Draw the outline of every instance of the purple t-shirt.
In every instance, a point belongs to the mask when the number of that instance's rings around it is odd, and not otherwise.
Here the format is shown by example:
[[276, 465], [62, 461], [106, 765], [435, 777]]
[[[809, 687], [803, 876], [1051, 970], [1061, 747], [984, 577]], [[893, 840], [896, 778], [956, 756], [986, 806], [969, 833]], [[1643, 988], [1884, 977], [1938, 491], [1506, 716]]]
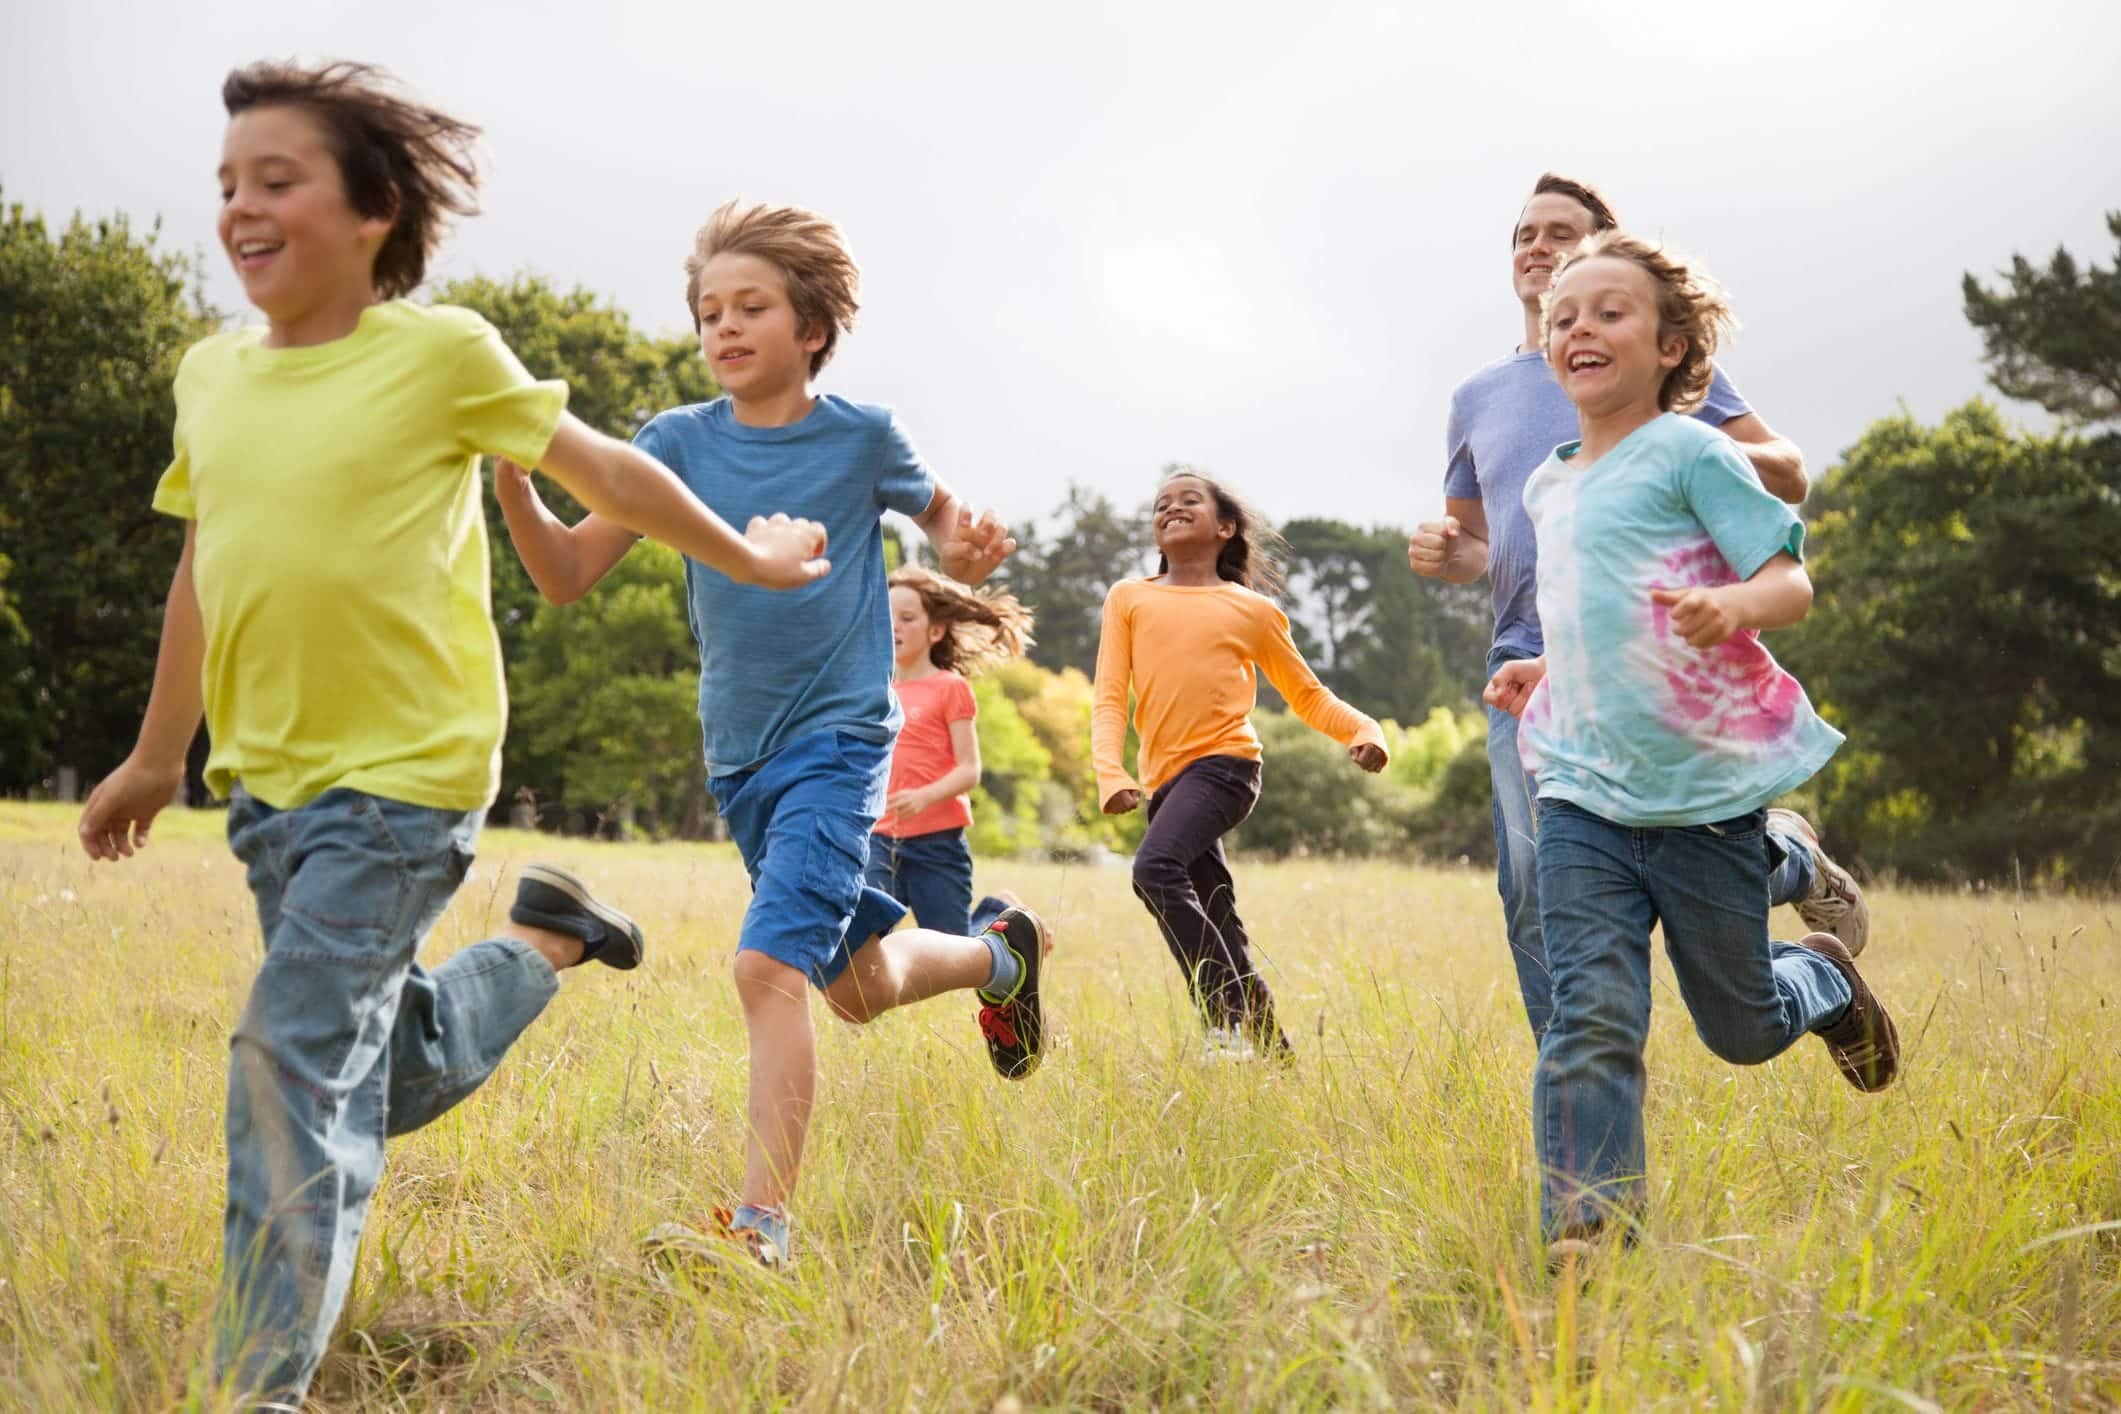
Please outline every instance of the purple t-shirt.
[[[1445, 482], [1446, 498], [1481, 500], [1489, 528], [1489, 565], [1495, 623], [1493, 646], [1536, 656], [1545, 648], [1536, 603], [1537, 541], [1523, 501], [1526, 482], [1558, 447], [1581, 436], [1577, 410], [1550, 371], [1541, 352], [1510, 353], [1469, 377], [1453, 392], [1447, 428], [1448, 467]], [[1719, 367], [1715, 372], [1705, 403], [1692, 415], [1715, 428], [1752, 411]]]

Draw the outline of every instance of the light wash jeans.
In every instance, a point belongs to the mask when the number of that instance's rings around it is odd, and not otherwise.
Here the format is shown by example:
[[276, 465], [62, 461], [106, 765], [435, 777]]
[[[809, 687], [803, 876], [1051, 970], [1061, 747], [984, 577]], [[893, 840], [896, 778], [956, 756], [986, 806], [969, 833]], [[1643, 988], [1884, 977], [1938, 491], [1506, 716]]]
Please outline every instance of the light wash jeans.
[[[1542, 930], [1537, 847], [1539, 814], [1536, 785], [1520, 763], [1517, 717], [1488, 706], [1487, 752], [1491, 770], [1494, 828], [1498, 858], [1498, 888], [1503, 904], [1505, 931], [1535, 1043], [1545, 1035], [1553, 1016], [1551, 971]], [[1769, 906], [1793, 902], [1808, 896], [1814, 884], [1815, 866], [1809, 850], [1800, 842], [1771, 831], [1767, 834], [1769, 862], [1767, 887]], [[1505, 663], [1536, 656], [1518, 649], [1499, 645], [1492, 650], [1486, 666], [1489, 678]]]
[[481, 815], [424, 808], [339, 788], [293, 811], [273, 809], [237, 788], [228, 814], [229, 843], [247, 868], [267, 951], [233, 1036], [227, 1102], [228, 1188], [221, 1295], [215, 1318], [217, 1368], [242, 1390], [298, 1403], [316, 1370], [344, 1301], [371, 1195], [381, 1173], [385, 1137], [419, 1129], [474, 1091], [557, 990], [553, 969], [532, 947], [514, 939], [489, 940], [460, 951], [430, 974], [413, 959], [469, 868]]
[[1650, 934], [1660, 921], [1679, 990], [1700, 1037], [1714, 1054], [1737, 1065], [1761, 1063], [1844, 1016], [1852, 994], [1845, 976], [1821, 954], [1769, 938], [1766, 876], [1770, 852], [1763, 811], [1710, 825], [1641, 829], [1616, 824], [1562, 800], [1542, 801], [1538, 853], [1544, 943], [1552, 982], [1553, 1018], [1541, 1041], [1533, 1092], [1535, 1141], [1541, 1176], [1541, 1223], [1548, 1237], [1579, 1233], [1641, 1209], [1644, 1192], [1644, 1053], [1651, 1013]]

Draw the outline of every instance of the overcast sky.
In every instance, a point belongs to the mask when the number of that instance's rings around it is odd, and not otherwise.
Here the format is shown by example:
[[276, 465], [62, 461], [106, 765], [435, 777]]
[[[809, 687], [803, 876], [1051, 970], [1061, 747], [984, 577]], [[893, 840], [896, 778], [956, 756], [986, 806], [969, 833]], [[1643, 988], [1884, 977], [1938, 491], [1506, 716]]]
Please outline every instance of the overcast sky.
[[1977, 341], [1960, 316], [1959, 276], [2067, 244], [2082, 257], [2113, 258], [2101, 213], [2121, 206], [2121, 5], [2078, 3], [1499, 5], [1078, 3], [1062, 6], [824, 3], [351, 4], [7, 0], [0, 60], [0, 190], [44, 213], [160, 215], [168, 243], [210, 251], [210, 298], [238, 310], [240, 292], [213, 245], [222, 74], [247, 59], [284, 54], [376, 60], [487, 131], [486, 211], [454, 237], [435, 274], [538, 272], [606, 294], [653, 332], [685, 329], [680, 263], [707, 212], [731, 194], [807, 204], [841, 221], [864, 268], [864, 318], [819, 387], [896, 407], [920, 448], [953, 486], [1015, 518], [1049, 509], [1074, 478], [1133, 504], [1165, 461], [1192, 460], [1223, 474], [1274, 513], [1407, 525], [1438, 505], [1449, 391], [1521, 335], [1507, 270], [1507, 233], [1533, 177], [1548, 166], [1601, 184], [1631, 230], [1667, 238], [1730, 285], [1744, 329], [1724, 363], [1767, 422], [1801, 442], [1816, 472], [1901, 400], [1925, 421], [1984, 389]]

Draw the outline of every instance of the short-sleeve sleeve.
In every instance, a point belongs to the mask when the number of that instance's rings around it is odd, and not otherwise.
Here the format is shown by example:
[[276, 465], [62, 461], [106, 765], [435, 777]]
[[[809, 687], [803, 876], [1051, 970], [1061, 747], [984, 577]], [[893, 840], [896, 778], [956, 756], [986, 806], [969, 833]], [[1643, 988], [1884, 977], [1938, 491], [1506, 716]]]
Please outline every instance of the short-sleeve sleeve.
[[1709, 425], [1719, 427], [1753, 410], [1720, 366], [1713, 365], [1711, 382], [1703, 403], [1692, 415]]
[[187, 351], [179, 366], [174, 382], [176, 413], [173, 421], [172, 460], [159, 478], [150, 504], [155, 511], [188, 520], [196, 519], [196, 504], [192, 483], [186, 418], [188, 371], [192, 365], [191, 351]]
[[1688, 464], [1682, 475], [1680, 489], [1693, 512], [1739, 579], [1748, 579], [1775, 555], [1785, 552], [1802, 561], [1803, 523], [1794, 509], [1763, 489], [1746, 458], [1728, 438], [1719, 436], [1709, 441]]
[[1470, 420], [1464, 411], [1462, 395], [1454, 394], [1451, 400], [1446, 428], [1447, 467], [1444, 480], [1445, 498], [1462, 500], [1479, 499], [1481, 492], [1470, 442]]
[[568, 386], [560, 380], [535, 381], [489, 322], [475, 316], [460, 349], [453, 407], [454, 425], [459, 444], [465, 452], [504, 457], [528, 468], [539, 464], [549, 447], [568, 399]]
[[950, 722], [976, 719], [978, 712], [976, 696], [970, 683], [961, 676], [954, 676], [944, 708], [944, 720]]
[[875, 460], [876, 501], [883, 508], [915, 518], [926, 511], [935, 494], [936, 478], [920, 456], [895, 417], [887, 414], [879, 439]]

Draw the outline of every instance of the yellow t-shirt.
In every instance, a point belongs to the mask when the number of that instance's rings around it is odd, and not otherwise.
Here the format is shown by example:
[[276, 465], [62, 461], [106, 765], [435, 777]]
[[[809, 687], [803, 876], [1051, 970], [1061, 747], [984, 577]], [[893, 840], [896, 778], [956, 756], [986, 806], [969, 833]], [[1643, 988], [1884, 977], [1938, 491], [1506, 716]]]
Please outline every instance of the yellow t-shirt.
[[563, 382], [535, 382], [484, 319], [467, 310], [390, 301], [365, 309], [353, 334], [322, 346], [271, 350], [257, 326], [212, 336], [188, 350], [177, 373], [174, 457], [154, 493], [155, 509], [197, 522], [193, 574], [204, 625], [203, 697], [211, 746], [205, 780], [222, 797], [238, 782], [261, 802], [292, 809], [337, 786], [437, 809], [482, 810], [495, 797], [506, 711], [504, 676], [492, 616], [478, 456], [489, 453], [534, 466], [545, 454], [567, 401]]

